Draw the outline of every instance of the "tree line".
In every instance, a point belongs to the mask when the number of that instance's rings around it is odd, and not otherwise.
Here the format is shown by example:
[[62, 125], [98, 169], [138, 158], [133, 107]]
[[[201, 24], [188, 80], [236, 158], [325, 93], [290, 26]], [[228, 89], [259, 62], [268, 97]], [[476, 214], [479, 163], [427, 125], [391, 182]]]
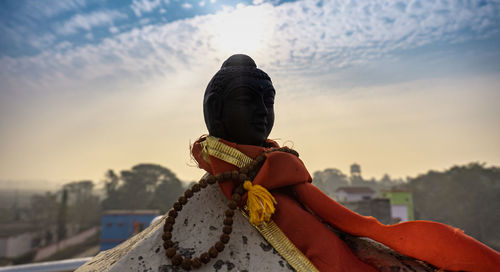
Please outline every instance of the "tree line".
[[313, 176], [313, 183], [327, 194], [333, 196], [336, 189], [347, 186], [367, 186], [378, 192], [385, 190], [402, 190], [412, 192], [415, 212], [415, 220], [429, 220], [444, 223], [460, 229], [471, 236], [495, 249], [500, 251], [500, 217], [497, 213], [500, 209], [500, 167], [488, 167], [480, 163], [471, 163], [463, 166], [454, 166], [444, 171], [430, 171], [413, 178], [409, 176], [406, 180], [392, 179], [387, 175], [379, 180], [374, 179], [364, 180], [361, 176], [349, 177], [337, 169], [333, 168], [315, 172]]
[[33, 243], [42, 246], [63, 239], [71, 235], [100, 224], [102, 210], [119, 209], [157, 209], [163, 214], [169, 209], [185, 189], [182, 183], [172, 171], [160, 165], [152, 164], [138, 164], [129, 169], [116, 173], [112, 170], [107, 170], [103, 182], [103, 191], [96, 190], [96, 184], [90, 180], [75, 181], [62, 185], [60, 189], [54, 192], [37, 193], [31, 196], [28, 206], [21, 206], [15, 203], [10, 207], [0, 208], [1, 223], [5, 226], [15, 224], [19, 227], [25, 227], [29, 231], [38, 231], [44, 233], [39, 240]]
[[[413, 195], [416, 219], [438, 221], [462, 229], [466, 233], [496, 249], [500, 250], [500, 233], [498, 229], [500, 218], [497, 214], [500, 209], [500, 167], [487, 167], [483, 164], [472, 163], [464, 166], [456, 166], [444, 171], [431, 171], [413, 178], [401, 179], [392, 179], [387, 175], [378, 180], [374, 179], [365, 180], [360, 176], [349, 177], [338, 170], [333, 168], [315, 172], [313, 176], [313, 183], [332, 197], [337, 188], [347, 186], [367, 186], [377, 191], [394, 189], [410, 191]], [[46, 237], [55, 240], [63, 239], [67, 232], [67, 226], [71, 225], [83, 230], [99, 224], [102, 210], [117, 209], [157, 209], [164, 214], [183, 192], [185, 187], [172, 171], [165, 167], [155, 164], [138, 164], [130, 169], [117, 172], [110, 170], [106, 172], [103, 182], [103, 192], [97, 192], [93, 181], [87, 180], [70, 182], [62, 186], [59, 191], [32, 195], [29, 207], [5, 207], [0, 210], [4, 224], [13, 221], [26, 221], [38, 229], [51, 226], [57, 229], [55, 237]]]

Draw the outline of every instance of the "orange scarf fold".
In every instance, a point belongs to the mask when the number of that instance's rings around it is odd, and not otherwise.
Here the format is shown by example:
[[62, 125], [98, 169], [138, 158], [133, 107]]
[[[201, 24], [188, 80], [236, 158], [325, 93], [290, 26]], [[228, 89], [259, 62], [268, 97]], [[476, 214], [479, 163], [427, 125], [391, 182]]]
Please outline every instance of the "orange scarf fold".
[[[323, 222], [327, 223], [351, 235], [367, 237], [386, 245], [402, 254], [425, 261], [439, 268], [454, 271], [500, 271], [500, 254], [459, 230], [443, 224], [429, 221], [413, 221], [390, 225], [383, 225], [374, 218], [360, 215], [348, 209], [331, 199], [311, 184], [311, 177], [301, 160], [292, 154], [281, 152], [266, 153], [266, 160], [253, 182], [268, 189], [277, 201], [276, 211], [272, 218], [275, 223], [299, 250], [321, 271], [376, 271], [373, 267], [360, 261], [351, 251], [344, 242], [335, 235]], [[203, 159], [201, 143], [205, 139], [201, 138], [193, 146], [192, 153], [201, 168], [214, 175], [223, 172], [239, 168], [222, 160], [210, 156], [210, 163]], [[263, 147], [237, 144], [220, 139], [223, 143], [239, 150], [251, 158], [255, 158], [267, 149]], [[232, 191], [237, 186], [238, 181], [219, 182], [222, 191], [230, 200]], [[279, 147], [274, 141], [267, 141], [270, 146]]]

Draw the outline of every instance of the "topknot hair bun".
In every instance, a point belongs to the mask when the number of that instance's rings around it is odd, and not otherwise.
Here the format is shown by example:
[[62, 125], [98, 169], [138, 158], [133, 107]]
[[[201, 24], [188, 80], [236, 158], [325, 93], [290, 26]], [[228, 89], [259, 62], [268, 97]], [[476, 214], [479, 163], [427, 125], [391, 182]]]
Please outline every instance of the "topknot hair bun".
[[246, 55], [242, 54], [235, 54], [228, 58], [222, 65], [221, 70], [222, 68], [233, 67], [251, 67], [255, 68], [257, 67], [255, 61], [250, 57]]

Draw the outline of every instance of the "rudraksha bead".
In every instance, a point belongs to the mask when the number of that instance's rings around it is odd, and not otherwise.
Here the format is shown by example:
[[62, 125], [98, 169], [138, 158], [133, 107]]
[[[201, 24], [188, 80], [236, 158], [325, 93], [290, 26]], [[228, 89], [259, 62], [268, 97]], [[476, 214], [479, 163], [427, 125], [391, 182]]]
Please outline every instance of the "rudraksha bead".
[[196, 257], [192, 259], [192, 264], [193, 268], [200, 268], [202, 264], [200, 258]]
[[236, 202], [237, 203], [239, 203], [241, 199], [241, 198], [240, 194], [235, 193], [235, 194], [232, 195], [232, 200]]
[[173, 204], [173, 208], [177, 211], [183, 210], [182, 209], [182, 204], [178, 203], [180, 202], [176, 202]]
[[231, 218], [225, 218], [223, 222], [224, 225], [231, 226], [233, 223], [233, 219]]
[[239, 173], [239, 180], [242, 182], [246, 181], [247, 179], [248, 181], [248, 176], [245, 174], [241, 173], [240, 175]]
[[210, 260], [210, 255], [206, 252], [202, 254], [201, 253], [200, 258], [201, 262], [204, 262], [202, 263], [207, 264]]
[[191, 268], [192, 263], [191, 259], [187, 258], [185, 258], [182, 260], [181, 267], [185, 270], [190, 270]]
[[172, 246], [169, 244], [170, 243], [164, 242], [163, 245], [163, 247], [165, 250], [169, 248], [170, 247]]
[[165, 250], [166, 249], [167, 249], [174, 246], [174, 244], [172, 240], [170, 239], [166, 239], [168, 240], [165, 240], [163, 244]]
[[232, 227], [230, 226], [224, 226], [223, 229], [223, 233], [228, 234], [228, 235], [231, 234], [232, 230]]
[[218, 252], [222, 252], [223, 251], [225, 246], [223, 245], [225, 244], [219, 241], [217, 243], [216, 241], [215, 247]]
[[175, 218], [173, 217], [168, 216], [166, 219], [166, 223], [173, 224], [175, 223]]
[[235, 190], [234, 192], [237, 194], [241, 195], [239, 196], [243, 195], [244, 191], [244, 190], [243, 186], [238, 186]]
[[210, 175], [211, 176], [208, 176], [206, 180], [208, 184], [214, 184], [216, 182], [216, 178], [214, 176]]
[[187, 202], [187, 200], [185, 196], [180, 196], [178, 200], [179, 203], [183, 205], [185, 205]]
[[216, 258], [218, 256], [218, 252], [216, 248], [215, 247], [211, 247], [208, 252], [211, 258]]
[[223, 173], [219, 173], [215, 175], [215, 179], [219, 181], [221, 181], [223, 178]]
[[235, 170], [231, 172], [231, 179], [235, 180], [236, 179], [238, 178], [239, 174], [240, 173], [236, 170]]
[[169, 216], [175, 218], [176, 218], [178, 214], [177, 211], [173, 210], [170, 210], [168, 213]]
[[181, 255], [177, 253], [178, 254], [176, 254], [171, 258], [172, 262], [173, 265], [178, 266], [181, 264], [183, 259]]
[[189, 198], [193, 196], [193, 191], [191, 189], [187, 189], [184, 194], [186, 198]]
[[232, 177], [232, 173], [229, 171], [223, 173], [223, 178], [226, 179], [230, 179]]
[[164, 225], [164, 229], [163, 227], [164, 231], [166, 231], [171, 232], [173, 228], [173, 225], [169, 223], [167, 223]]
[[220, 237], [220, 241], [226, 244], [229, 242], [230, 238], [230, 236], [226, 234], [222, 234]]
[[250, 168], [244, 167], [240, 169], [240, 174], [247, 174], [249, 170], [249, 169]]
[[174, 256], [176, 253], [176, 249], [172, 247], [168, 247], [170, 248], [166, 249], [166, 253], [165, 251], [166, 256], [170, 258]]
[[207, 181], [203, 179], [201, 180], [200, 180], [199, 184], [201, 188], [206, 188], [208, 185]]
[[233, 200], [231, 200], [228, 205], [229, 208], [233, 210], [237, 208], [237, 203]]
[[197, 192], [200, 191], [200, 185], [198, 184], [194, 184], [191, 189], [192, 189], [193, 192]]
[[234, 215], [234, 211], [231, 209], [227, 209], [225, 212], [225, 216], [228, 217], [233, 217]]
[[165, 242], [165, 240], [170, 240], [172, 237], [172, 233], [169, 231], [165, 231], [162, 236], [162, 238]]

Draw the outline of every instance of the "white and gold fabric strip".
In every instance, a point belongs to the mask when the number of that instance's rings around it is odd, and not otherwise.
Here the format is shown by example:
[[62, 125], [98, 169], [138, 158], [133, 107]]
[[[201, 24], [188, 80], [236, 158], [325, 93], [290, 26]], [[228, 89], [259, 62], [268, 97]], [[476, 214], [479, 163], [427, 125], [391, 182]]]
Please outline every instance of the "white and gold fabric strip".
[[[264, 238], [288, 263], [291, 266], [298, 272], [314, 272], [319, 271], [301, 251], [295, 247], [295, 246], [274, 222], [271, 220], [266, 223], [264, 223], [259, 226], [253, 225], [259, 232]], [[243, 211], [241, 213], [248, 219], [248, 215]]]
[[[268, 242], [272, 245], [275, 250], [298, 272], [312, 272], [319, 271], [302, 252], [298, 249], [294, 245], [272, 220], [269, 221], [258, 226], [254, 226], [264, 238]], [[209, 155], [241, 168], [248, 164], [253, 160], [251, 158], [240, 151], [221, 142], [220, 143], [218, 138], [208, 135], [205, 141], [201, 142], [202, 148], [202, 155], [205, 161], [210, 162]], [[243, 211], [241, 211], [245, 218], [249, 219], [247, 214]]]
[[210, 162], [209, 155], [241, 168], [252, 162], [253, 159], [240, 151], [221, 142], [220, 142], [218, 138], [211, 136], [207, 136], [205, 141], [201, 142], [202, 150], [202, 155], [205, 161]]

